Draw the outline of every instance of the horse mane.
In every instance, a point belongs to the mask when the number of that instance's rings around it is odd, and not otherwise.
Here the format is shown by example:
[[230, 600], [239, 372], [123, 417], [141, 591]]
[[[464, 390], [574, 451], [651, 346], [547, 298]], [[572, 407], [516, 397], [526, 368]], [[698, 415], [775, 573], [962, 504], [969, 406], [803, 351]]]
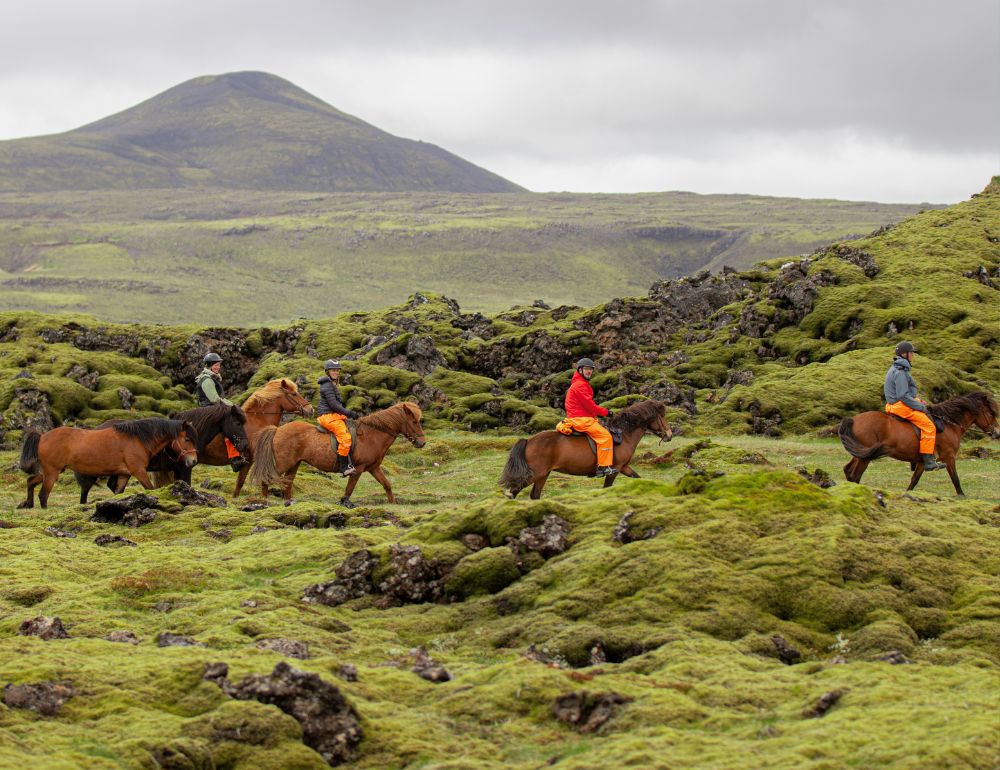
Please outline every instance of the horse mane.
[[422, 412], [418, 406], [411, 402], [400, 402], [386, 409], [359, 418], [356, 422], [359, 426], [368, 426], [382, 431], [399, 432], [405, 427], [406, 418], [405, 413], [409, 412], [419, 421], [422, 416]]
[[[184, 422], [180, 420], [170, 420], [162, 418], [145, 418], [110, 425], [112, 429], [118, 433], [140, 440], [147, 449], [152, 451], [152, 442], [164, 437], [175, 439], [179, 437], [184, 427]], [[194, 435], [188, 435], [188, 439], [195, 444], [197, 440], [197, 431], [189, 424]]]
[[[172, 414], [171, 419], [189, 422], [200, 435], [209, 426], [221, 422], [230, 412], [230, 407], [220, 402], [209, 406], [196, 408]], [[246, 415], [242, 408], [237, 406], [233, 414], [234, 419], [241, 424], [245, 424], [247, 419]]]
[[1000, 416], [1000, 406], [991, 394], [983, 391], [975, 391], [966, 395], [959, 396], [943, 403], [928, 406], [928, 410], [931, 416], [940, 418], [953, 423], [960, 423], [965, 416], [970, 414], [977, 416], [984, 412], [991, 414], [995, 420]]
[[665, 415], [665, 407], [662, 402], [649, 400], [636, 403], [615, 413], [608, 423], [609, 427], [621, 429], [624, 435], [639, 429], [645, 428], [656, 419]]
[[270, 381], [253, 393], [244, 404], [244, 409], [254, 409], [259, 408], [281, 397], [284, 393], [286, 384], [291, 387], [292, 391], [297, 394], [298, 392], [297, 387], [294, 382], [285, 378], [282, 378]]

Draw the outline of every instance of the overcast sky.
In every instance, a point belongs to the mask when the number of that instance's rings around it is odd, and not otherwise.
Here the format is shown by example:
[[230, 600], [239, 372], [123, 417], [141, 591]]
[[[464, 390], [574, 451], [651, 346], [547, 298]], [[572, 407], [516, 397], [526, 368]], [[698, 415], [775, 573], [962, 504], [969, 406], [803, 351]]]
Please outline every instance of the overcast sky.
[[112, 114], [195, 76], [258, 69], [284, 77], [334, 106], [399, 136], [431, 142], [535, 191], [624, 192], [679, 190], [907, 202], [952, 203], [982, 189], [1000, 167], [1000, 8], [996, 0], [824, 2], [731, 0], [673, 1], [509, 0], [440, 1], [238, 0], [146, 0], [39, 0], [6, 5], [0, 63], [0, 139], [62, 132]]

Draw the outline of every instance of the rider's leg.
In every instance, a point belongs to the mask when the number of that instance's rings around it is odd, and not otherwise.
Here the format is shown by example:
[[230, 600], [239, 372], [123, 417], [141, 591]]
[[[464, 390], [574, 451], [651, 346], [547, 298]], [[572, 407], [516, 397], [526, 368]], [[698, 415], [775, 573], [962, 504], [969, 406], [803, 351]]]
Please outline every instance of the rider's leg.
[[613, 464], [613, 442], [610, 432], [598, 423], [597, 418], [575, 418], [573, 427], [577, 430], [585, 433], [594, 439], [597, 449], [597, 476], [609, 475], [618, 471], [612, 468]]
[[339, 415], [334, 415], [334, 419], [330, 421], [328, 427], [335, 436], [338, 442], [338, 447], [339, 463], [338, 472], [342, 475], [349, 475], [354, 474], [356, 470], [350, 460], [349, 456], [352, 444], [350, 432], [345, 424], [345, 418]]
[[926, 413], [914, 410], [904, 404], [897, 402], [886, 407], [886, 411], [899, 416], [911, 422], [919, 428], [921, 432], [919, 444], [919, 452], [923, 459], [925, 471], [934, 471], [947, 467], [934, 461], [934, 449], [936, 438], [936, 429], [932, 420]]

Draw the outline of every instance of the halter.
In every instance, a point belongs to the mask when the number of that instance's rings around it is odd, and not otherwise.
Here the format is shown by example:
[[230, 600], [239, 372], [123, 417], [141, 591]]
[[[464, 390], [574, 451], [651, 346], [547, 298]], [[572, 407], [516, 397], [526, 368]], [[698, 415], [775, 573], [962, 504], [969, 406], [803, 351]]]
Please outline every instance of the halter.
[[183, 456], [193, 453], [197, 456], [197, 450], [193, 448], [185, 450], [180, 448], [180, 438], [178, 438], [173, 440], [169, 446], [177, 452], [177, 457], [170, 459], [174, 462], [179, 462]]

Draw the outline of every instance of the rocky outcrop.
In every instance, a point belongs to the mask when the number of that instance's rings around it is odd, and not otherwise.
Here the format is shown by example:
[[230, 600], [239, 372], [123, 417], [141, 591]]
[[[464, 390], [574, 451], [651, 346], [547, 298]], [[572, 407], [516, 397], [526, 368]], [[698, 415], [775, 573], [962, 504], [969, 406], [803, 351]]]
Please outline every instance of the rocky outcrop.
[[18, 635], [25, 636], [35, 636], [47, 641], [58, 639], [66, 639], [70, 638], [59, 617], [47, 617], [39, 616], [32, 619], [24, 620], [20, 625], [18, 631]]
[[0, 418], [0, 432], [12, 430], [33, 430], [43, 433], [55, 427], [50, 405], [47, 397], [36, 388], [26, 387], [17, 387], [14, 391], [14, 396]]
[[48, 717], [57, 717], [60, 708], [76, 694], [68, 681], [44, 682], [33, 684], [8, 684], [4, 687], [2, 701], [7, 708], [30, 710]]
[[370, 577], [378, 562], [366, 548], [349, 555], [335, 570], [336, 579], [326, 582], [307, 586], [303, 591], [304, 596], [303, 601], [307, 603], [317, 603], [329, 606], [338, 606], [352, 599], [359, 598], [370, 593], [372, 589]]
[[775, 304], [775, 315], [772, 323], [776, 329], [785, 326], [798, 324], [812, 310], [813, 304], [821, 288], [835, 284], [837, 278], [830, 273], [823, 271], [808, 275], [812, 262], [808, 259], [804, 259], [799, 262], [786, 264], [776, 278], [771, 282], [767, 296]]
[[438, 367], [445, 365], [445, 361], [429, 336], [421, 336], [413, 335], [401, 343], [393, 342], [380, 350], [370, 358], [371, 363], [384, 366], [390, 366], [418, 373], [422, 376], [428, 375]]
[[410, 603], [435, 602], [443, 598], [448, 569], [437, 558], [425, 559], [419, 547], [415, 545], [401, 545], [393, 543], [391, 547], [390, 565], [396, 570], [394, 574], [379, 584], [379, 589], [383, 595], [376, 604], [383, 609]]

